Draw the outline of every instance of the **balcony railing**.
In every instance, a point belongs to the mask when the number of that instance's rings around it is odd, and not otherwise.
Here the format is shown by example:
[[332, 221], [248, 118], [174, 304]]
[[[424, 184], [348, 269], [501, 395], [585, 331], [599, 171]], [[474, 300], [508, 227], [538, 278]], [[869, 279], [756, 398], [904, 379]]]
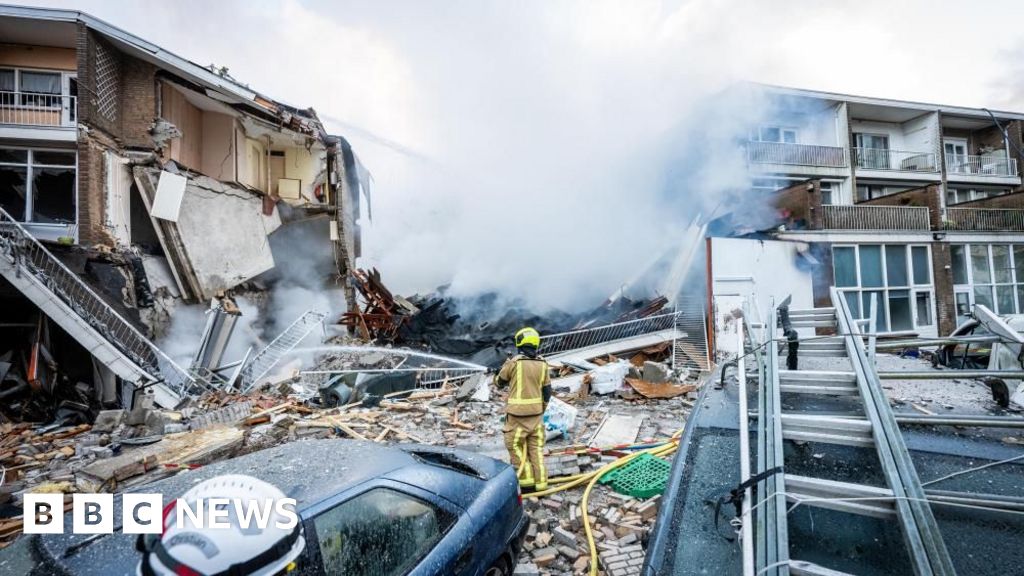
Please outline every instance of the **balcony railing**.
[[841, 168], [847, 166], [846, 151], [843, 147], [786, 143], [758, 142], [747, 142], [748, 159], [751, 163], [792, 165]]
[[946, 218], [944, 224], [945, 230], [984, 231], [1024, 231], [1024, 210], [1018, 209], [961, 208], [950, 207], [946, 209]]
[[822, 223], [824, 229], [834, 230], [930, 230], [929, 211], [928, 207], [841, 205], [823, 205], [822, 210]]
[[855, 166], [859, 169], [893, 171], [928, 172], [939, 172], [934, 153], [917, 152], [872, 148], [853, 148]]
[[53, 127], [75, 127], [77, 119], [76, 97], [72, 96], [18, 92], [0, 91], [0, 124]]
[[948, 173], [953, 174], [978, 176], [1013, 177], [1018, 175], [1018, 168], [1015, 159], [968, 155], [946, 155], [946, 168]]

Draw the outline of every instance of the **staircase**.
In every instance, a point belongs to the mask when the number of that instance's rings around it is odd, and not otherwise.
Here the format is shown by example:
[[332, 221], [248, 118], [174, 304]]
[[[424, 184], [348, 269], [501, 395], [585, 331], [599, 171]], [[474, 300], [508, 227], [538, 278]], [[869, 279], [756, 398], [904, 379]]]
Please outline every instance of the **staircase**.
[[248, 392], [258, 384], [280, 360], [283, 356], [292, 350], [326, 318], [326, 314], [313, 310], [308, 310], [264, 348], [255, 354], [251, 360], [244, 366], [240, 374], [240, 381], [243, 392]]
[[119, 314], [74, 273], [63, 264], [4, 210], [0, 207], [0, 274], [102, 363], [122, 379], [153, 390], [156, 403], [165, 408], [174, 408], [184, 396], [204, 389], [207, 385], [186, 372]]

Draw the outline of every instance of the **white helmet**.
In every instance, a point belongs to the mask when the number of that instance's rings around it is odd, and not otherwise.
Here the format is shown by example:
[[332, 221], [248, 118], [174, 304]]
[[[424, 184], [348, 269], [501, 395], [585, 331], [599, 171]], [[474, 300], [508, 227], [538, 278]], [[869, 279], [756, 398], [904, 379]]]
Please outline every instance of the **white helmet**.
[[[276, 523], [291, 520], [275, 507], [271, 507], [266, 529], [260, 529], [251, 517], [246, 527], [242, 527], [233, 506], [228, 507], [227, 523], [229, 528], [198, 528], [190, 525], [178, 526], [176, 522], [175, 501], [165, 508], [162, 535], [153, 535], [148, 539], [140, 540], [144, 554], [137, 569], [137, 576], [174, 576], [193, 573], [211, 576], [232, 576], [237, 575], [272, 576], [285, 570], [303, 551], [305, 544], [300, 520], [293, 529], [278, 528]], [[261, 509], [264, 503], [286, 498], [285, 494], [275, 486], [251, 476], [234, 474], [219, 476], [203, 481], [186, 492], [179, 500], [187, 503], [194, 510], [199, 499], [205, 502], [212, 498], [225, 498], [233, 501], [242, 498], [260, 503]]]

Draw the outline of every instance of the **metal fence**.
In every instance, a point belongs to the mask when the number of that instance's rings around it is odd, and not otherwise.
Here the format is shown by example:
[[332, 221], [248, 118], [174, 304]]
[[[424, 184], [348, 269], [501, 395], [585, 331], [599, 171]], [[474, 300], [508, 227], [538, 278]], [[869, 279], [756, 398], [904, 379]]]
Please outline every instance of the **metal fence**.
[[539, 351], [542, 355], [552, 355], [627, 338], [673, 329], [676, 323], [677, 312], [672, 312], [643, 318], [599, 326], [542, 336]]
[[684, 367], [701, 371], [710, 371], [711, 364], [708, 346], [705, 301], [703, 296], [685, 296], [678, 299], [675, 325], [676, 329], [676, 338], [673, 345], [672, 363], [674, 368]]
[[949, 230], [982, 231], [1024, 231], [1024, 210], [1018, 209], [957, 208], [951, 207], [946, 209], [946, 218], [944, 222], [944, 229]]
[[1008, 158], [999, 158], [971, 155], [946, 155], [946, 168], [948, 173], [955, 174], [986, 176], [1018, 176], [1018, 169], [1016, 160]]
[[[298, 353], [311, 353], [319, 355], [323, 359], [333, 356], [337, 359], [344, 358], [344, 367], [327, 367], [315, 370], [305, 370], [300, 372], [300, 378], [305, 390], [316, 391], [338, 377], [350, 374], [392, 374], [411, 373], [416, 376], [416, 388], [431, 389], [440, 388], [444, 383], [453, 384], [458, 383], [476, 374], [481, 374], [487, 372], [488, 367], [461, 360], [409, 349], [366, 346], [348, 346], [336, 345], [294, 350]], [[368, 364], [366, 358], [373, 358]]]
[[75, 312], [119, 351], [152, 376], [154, 380], [162, 380], [164, 385], [179, 396], [186, 395], [193, 387], [205, 385], [180, 367], [119, 314], [74, 273], [66, 267], [4, 210], [0, 207], [0, 256], [9, 259], [23, 272], [31, 275], [46, 287], [56, 298]]
[[924, 207], [851, 205], [824, 205], [822, 209], [824, 230], [930, 230], [929, 208]]
[[747, 142], [748, 161], [752, 163], [779, 164], [808, 166], [831, 167], [839, 168], [847, 166], [846, 152], [844, 148], [836, 146], [765, 142]]
[[858, 168], [872, 170], [901, 171], [928, 172], [938, 172], [938, 166], [935, 160], [935, 153], [916, 152], [874, 148], [858, 148], [853, 149], [855, 165]]
[[75, 96], [0, 91], [0, 124], [39, 126], [72, 127], [76, 125], [77, 117], [77, 100]]

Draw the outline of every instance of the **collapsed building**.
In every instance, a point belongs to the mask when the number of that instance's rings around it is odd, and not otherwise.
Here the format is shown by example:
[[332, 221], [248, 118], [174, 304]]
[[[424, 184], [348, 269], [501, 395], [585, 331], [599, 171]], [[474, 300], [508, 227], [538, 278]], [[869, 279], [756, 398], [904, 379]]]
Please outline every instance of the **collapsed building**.
[[[348, 280], [361, 251], [359, 226], [362, 198], [369, 198], [369, 175], [344, 137], [329, 135], [313, 109], [301, 109], [268, 97], [231, 77], [227, 69], [193, 63], [145, 40], [84, 13], [67, 10], [0, 6], [0, 250], [0, 296], [4, 313], [0, 336], [0, 390], [8, 416], [47, 421], [61, 411], [85, 420], [98, 406], [132, 405], [134, 392], [144, 390], [163, 406], [172, 407], [192, 391], [207, 389], [206, 375], [172, 360], [152, 342], [165, 332], [177, 306], [191, 303], [223, 309], [217, 300], [242, 287], [287, 273], [291, 254], [275, 254], [279, 245], [301, 245], [326, 283], [341, 287], [348, 308], [355, 307], [355, 292]], [[209, 356], [199, 364], [210, 369]]]

